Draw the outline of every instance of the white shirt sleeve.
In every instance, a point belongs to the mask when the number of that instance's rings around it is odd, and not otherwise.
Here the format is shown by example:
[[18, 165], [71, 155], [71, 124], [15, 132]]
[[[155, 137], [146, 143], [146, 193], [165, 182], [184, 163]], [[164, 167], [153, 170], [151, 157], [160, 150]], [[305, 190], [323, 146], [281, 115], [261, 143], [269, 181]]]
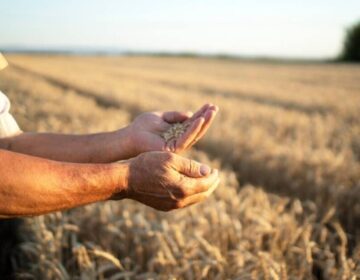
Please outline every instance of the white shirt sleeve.
[[9, 113], [10, 109], [10, 102], [8, 98], [0, 91], [0, 138], [5, 137], [13, 136], [21, 131], [18, 125], [12, 115]]

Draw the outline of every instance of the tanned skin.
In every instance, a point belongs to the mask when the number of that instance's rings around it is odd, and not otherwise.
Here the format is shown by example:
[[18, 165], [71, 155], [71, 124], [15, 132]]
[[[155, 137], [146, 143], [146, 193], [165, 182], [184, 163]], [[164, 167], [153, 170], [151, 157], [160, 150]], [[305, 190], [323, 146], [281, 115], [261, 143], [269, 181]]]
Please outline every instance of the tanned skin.
[[[0, 214], [1, 218], [38, 215], [71, 208], [99, 201], [128, 198], [133, 199], [159, 210], [166, 211], [187, 206], [202, 201], [215, 189], [219, 182], [218, 172], [205, 165], [176, 155], [192, 146], [203, 136], [214, 119], [219, 108], [207, 103], [195, 114], [176, 112], [156, 112], [142, 114], [127, 127], [113, 132], [88, 135], [75, 135], [22, 133], [0, 140]], [[167, 144], [160, 135], [176, 122], [188, 122], [188, 129], [181, 138]]]

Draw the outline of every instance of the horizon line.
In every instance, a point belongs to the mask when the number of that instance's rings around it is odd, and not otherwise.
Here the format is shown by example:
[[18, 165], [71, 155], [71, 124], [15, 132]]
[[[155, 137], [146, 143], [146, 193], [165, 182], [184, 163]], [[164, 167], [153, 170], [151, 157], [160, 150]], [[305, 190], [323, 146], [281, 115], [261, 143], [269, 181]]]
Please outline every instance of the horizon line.
[[317, 58], [313, 57], [303, 58], [288, 56], [264, 55], [249, 55], [226, 52], [177, 51], [153, 50], [133, 50], [125, 48], [115, 47], [83, 47], [79, 46], [59, 47], [43, 47], [21, 46], [0, 46], [0, 52], [11, 54], [21, 54], [68, 55], [91, 56], [91, 55], [108, 56], [114, 56], [118, 55], [131, 56], [142, 55], [147, 56], [170, 57], [216, 58], [221, 59], [250, 60], [276, 61], [323, 62], [327, 62], [336, 60], [336, 57], [322, 57]]

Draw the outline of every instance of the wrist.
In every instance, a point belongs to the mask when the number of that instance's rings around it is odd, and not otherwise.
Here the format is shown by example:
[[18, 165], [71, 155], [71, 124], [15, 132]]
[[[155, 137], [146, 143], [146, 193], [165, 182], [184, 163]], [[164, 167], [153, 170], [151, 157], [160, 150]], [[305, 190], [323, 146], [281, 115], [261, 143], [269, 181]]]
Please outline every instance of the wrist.
[[122, 199], [127, 197], [127, 195], [129, 187], [130, 165], [130, 160], [127, 160], [118, 162], [112, 164], [115, 177], [113, 192], [111, 199]]
[[118, 155], [117, 159], [128, 159], [133, 157], [137, 155], [136, 151], [136, 147], [132, 131], [131, 125], [129, 125], [114, 132], [114, 138], [117, 144], [116, 149]]

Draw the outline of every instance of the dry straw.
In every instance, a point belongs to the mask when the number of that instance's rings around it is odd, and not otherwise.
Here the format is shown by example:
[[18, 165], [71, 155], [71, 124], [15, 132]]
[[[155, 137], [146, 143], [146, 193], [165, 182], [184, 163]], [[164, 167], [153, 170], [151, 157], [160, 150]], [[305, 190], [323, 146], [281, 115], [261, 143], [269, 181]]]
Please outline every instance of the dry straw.
[[[83, 133], [118, 129], [119, 125], [126, 125], [138, 112], [168, 107], [194, 109], [213, 97], [223, 110], [215, 130], [210, 130], [200, 147], [207, 153], [194, 152], [191, 157], [199, 161], [215, 166], [223, 162], [221, 187], [204, 203], [184, 210], [165, 214], [159, 213], [132, 201], [99, 204], [58, 214], [28, 220], [27, 228], [31, 229], [14, 262], [24, 279], [147, 279], [331, 279], [358, 279], [360, 274], [359, 213], [360, 174], [359, 170], [360, 146], [360, 103], [358, 79], [359, 69], [343, 65], [278, 65], [223, 62], [219, 60], [168, 60], [149, 58], [96, 58], [11, 56], [12, 67], [1, 74], [0, 88], [7, 91], [14, 105], [13, 112], [24, 130], [51, 131]], [[163, 137], [167, 142], [181, 136], [186, 129], [180, 124], [176, 124]], [[101, 102], [111, 97], [117, 100], [117, 105]], [[282, 194], [283, 196], [272, 195], [264, 190]], [[252, 186], [260, 183], [263, 189]], [[208, 155], [217, 160], [210, 162]], [[242, 185], [250, 181], [253, 185]]]

